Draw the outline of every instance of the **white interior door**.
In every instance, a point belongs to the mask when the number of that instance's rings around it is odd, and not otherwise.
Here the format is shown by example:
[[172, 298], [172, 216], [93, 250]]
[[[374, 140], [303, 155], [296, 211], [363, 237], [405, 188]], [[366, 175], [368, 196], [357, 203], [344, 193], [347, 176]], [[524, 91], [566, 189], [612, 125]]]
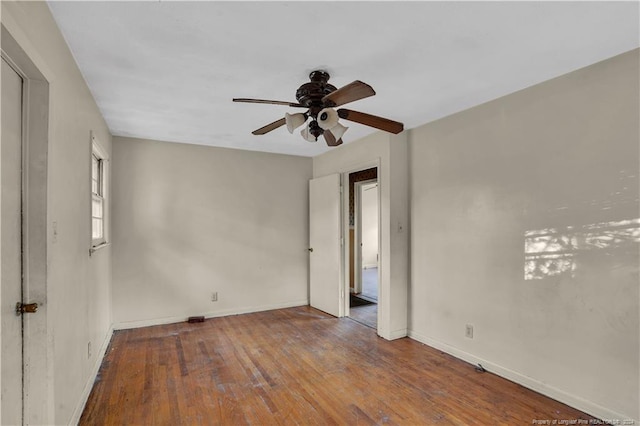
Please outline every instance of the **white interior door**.
[[357, 295], [363, 292], [363, 269], [377, 267], [379, 250], [378, 192], [377, 185], [377, 179], [355, 182], [354, 187], [354, 256], [354, 291]]
[[340, 213], [341, 198], [340, 193], [340, 174], [335, 174], [310, 180], [310, 300], [311, 306], [335, 316], [340, 316], [340, 310], [343, 293], [341, 285], [341, 236]]
[[378, 300], [379, 287], [378, 270], [379, 248], [379, 206], [378, 187], [377, 183], [374, 183], [361, 186], [361, 247], [360, 269], [361, 287], [361, 295], [371, 300]]
[[22, 95], [23, 79], [2, 59], [1, 80], [2, 85], [0, 170], [1, 180], [0, 214], [1, 258], [1, 291], [0, 295], [1, 313], [1, 421], [3, 425], [22, 425], [23, 404], [22, 315], [16, 315], [16, 303], [22, 301], [22, 219], [21, 215], [22, 195]]

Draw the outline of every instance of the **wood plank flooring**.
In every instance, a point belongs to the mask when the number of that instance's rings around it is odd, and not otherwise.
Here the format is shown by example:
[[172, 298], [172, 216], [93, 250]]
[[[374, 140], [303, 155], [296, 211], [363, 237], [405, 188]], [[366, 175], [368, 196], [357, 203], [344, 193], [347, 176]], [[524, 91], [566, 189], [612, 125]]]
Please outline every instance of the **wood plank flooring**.
[[373, 329], [377, 329], [377, 304], [368, 304], [370, 305], [355, 306], [349, 307], [349, 317], [354, 320]]
[[389, 342], [376, 336], [375, 331], [348, 318], [336, 319], [308, 306], [250, 314], [217, 318], [194, 324], [182, 323], [115, 332], [80, 421], [81, 425], [266, 425], [277, 424], [324, 425], [427, 425], [431, 424], [452, 425], [531, 424], [534, 419], [591, 419], [585, 414], [490, 373], [477, 373], [471, 365], [408, 338]]

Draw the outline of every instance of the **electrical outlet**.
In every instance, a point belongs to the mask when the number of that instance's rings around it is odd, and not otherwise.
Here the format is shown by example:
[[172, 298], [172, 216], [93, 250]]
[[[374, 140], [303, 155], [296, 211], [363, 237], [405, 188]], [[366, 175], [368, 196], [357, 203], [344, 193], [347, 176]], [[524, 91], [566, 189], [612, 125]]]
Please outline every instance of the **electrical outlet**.
[[473, 339], [473, 325], [467, 324], [465, 330], [465, 335], [468, 339], [469, 338]]
[[87, 349], [87, 357], [90, 358], [91, 358], [92, 354], [91, 342], [88, 342]]
[[214, 302], [216, 302], [218, 299], [218, 294], [217, 292], [213, 292], [211, 297], [211, 301]]

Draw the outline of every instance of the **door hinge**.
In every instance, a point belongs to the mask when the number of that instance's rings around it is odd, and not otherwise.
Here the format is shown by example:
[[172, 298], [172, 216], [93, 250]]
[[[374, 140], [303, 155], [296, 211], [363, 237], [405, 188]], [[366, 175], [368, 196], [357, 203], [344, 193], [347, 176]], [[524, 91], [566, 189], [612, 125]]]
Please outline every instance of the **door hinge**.
[[344, 239], [342, 236], [340, 239], [340, 245], [341, 247], [344, 246]]
[[33, 313], [37, 312], [38, 307], [37, 303], [24, 304], [20, 302], [17, 302], [16, 307], [16, 315], [19, 316], [25, 313]]

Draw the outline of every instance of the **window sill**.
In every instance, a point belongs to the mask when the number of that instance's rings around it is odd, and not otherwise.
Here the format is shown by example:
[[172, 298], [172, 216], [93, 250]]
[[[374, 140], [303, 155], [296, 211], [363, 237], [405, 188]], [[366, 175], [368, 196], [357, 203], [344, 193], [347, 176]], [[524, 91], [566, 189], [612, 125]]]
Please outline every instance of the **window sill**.
[[89, 250], [89, 256], [90, 256], [95, 252], [110, 245], [110, 243], [106, 242], [104, 243], [102, 243], [96, 246], [91, 247]]

